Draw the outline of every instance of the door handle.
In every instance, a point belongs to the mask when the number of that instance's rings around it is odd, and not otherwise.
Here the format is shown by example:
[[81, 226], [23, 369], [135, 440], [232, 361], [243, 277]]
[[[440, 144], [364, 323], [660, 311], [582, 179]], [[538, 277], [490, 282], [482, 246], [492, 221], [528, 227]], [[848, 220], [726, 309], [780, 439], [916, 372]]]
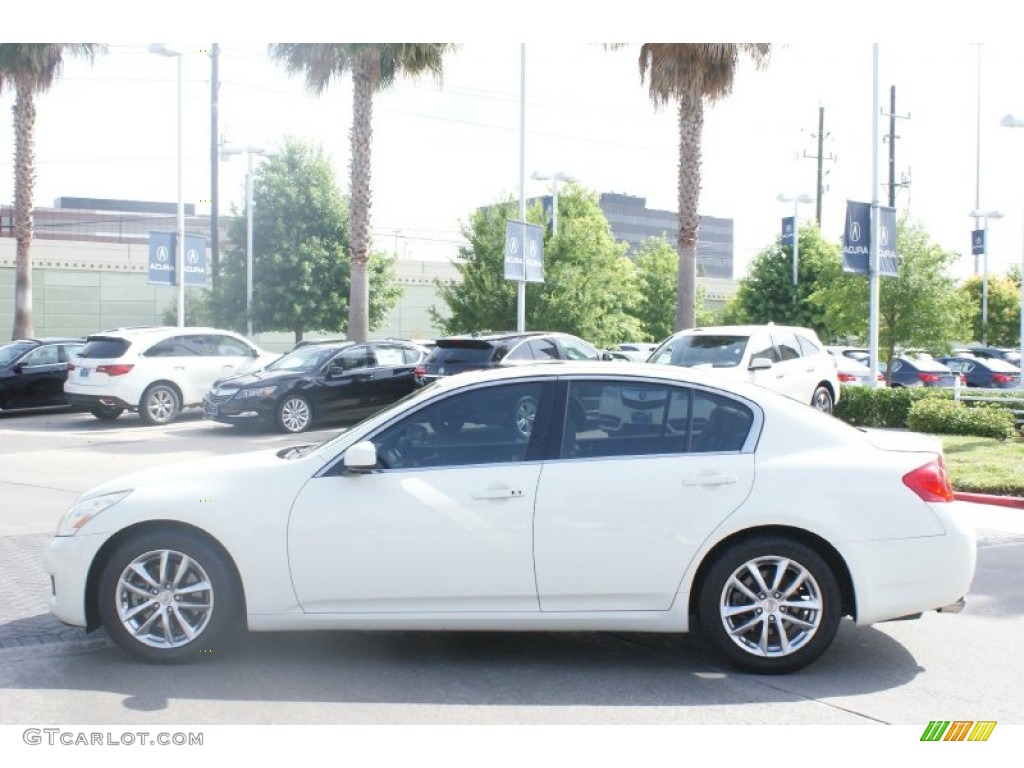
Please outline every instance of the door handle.
[[234, 364], [225, 364], [221, 366], [222, 371], [223, 370], [230, 370], [234, 368]]
[[490, 489], [472, 493], [471, 498], [479, 500], [507, 499], [523, 497], [523, 491], [509, 488], [501, 488], [499, 489]]
[[695, 478], [685, 479], [681, 482], [685, 486], [712, 486], [734, 484], [738, 482], [738, 477], [735, 475], [708, 475]]

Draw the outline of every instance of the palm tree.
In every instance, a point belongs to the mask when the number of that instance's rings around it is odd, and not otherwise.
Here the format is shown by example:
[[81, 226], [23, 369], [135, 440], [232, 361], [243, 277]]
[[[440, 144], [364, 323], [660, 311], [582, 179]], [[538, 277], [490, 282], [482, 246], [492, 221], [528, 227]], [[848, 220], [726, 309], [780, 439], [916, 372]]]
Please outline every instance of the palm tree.
[[400, 43], [338, 43], [334, 44], [271, 44], [270, 56], [283, 63], [289, 73], [305, 73], [307, 87], [316, 94], [322, 93], [333, 77], [350, 73], [353, 81], [353, 118], [350, 134], [351, 147], [349, 244], [351, 261], [348, 338], [365, 342], [369, 332], [368, 262], [369, 254], [369, 222], [371, 202], [370, 181], [373, 95], [386, 89], [402, 74], [413, 76], [431, 72], [439, 81], [443, 72], [443, 56], [456, 46], [443, 43], [414, 44]]
[[732, 89], [737, 62], [741, 53], [748, 54], [759, 68], [767, 64], [771, 45], [760, 43], [719, 44], [664, 44], [646, 43], [641, 46], [639, 61], [641, 83], [647, 80], [650, 97], [657, 108], [672, 101], [678, 103], [679, 123], [678, 230], [677, 247], [680, 254], [675, 325], [676, 331], [694, 327], [696, 300], [696, 251], [699, 222], [698, 210], [701, 176], [701, 145], [705, 100], [711, 103], [728, 95]]
[[97, 52], [105, 50], [104, 45], [89, 43], [40, 44], [10, 43], [0, 45], [0, 92], [7, 83], [13, 83], [16, 96], [13, 111], [16, 142], [15, 153], [15, 227], [16, 249], [15, 308], [12, 339], [33, 337], [31, 243], [33, 235], [34, 184], [35, 180], [34, 134], [36, 113], [34, 94], [47, 91], [61, 72], [66, 55], [87, 57], [91, 61]]

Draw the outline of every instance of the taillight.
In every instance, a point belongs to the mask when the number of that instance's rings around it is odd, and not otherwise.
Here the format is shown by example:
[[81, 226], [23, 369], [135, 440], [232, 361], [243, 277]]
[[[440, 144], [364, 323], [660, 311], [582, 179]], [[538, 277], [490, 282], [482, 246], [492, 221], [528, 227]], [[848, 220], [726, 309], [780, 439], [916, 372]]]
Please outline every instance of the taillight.
[[1005, 374], [995, 373], [992, 377], [993, 382], [999, 384], [1003, 384], [1008, 383], [1014, 380], [1011, 376]]
[[111, 365], [99, 365], [96, 369], [97, 373], [105, 373], [110, 376], [117, 376], [126, 374], [132, 370], [134, 366], [131, 364], [113, 364]]
[[918, 373], [917, 376], [919, 380], [926, 384], [934, 384], [939, 382], [939, 376], [934, 374], [924, 373]]
[[422, 377], [426, 375], [426, 370], [424, 366], [416, 366], [414, 370], [414, 377]]
[[837, 374], [839, 382], [854, 382], [857, 380], [856, 376], [850, 373], [846, 372], [838, 372]]
[[953, 490], [950, 484], [943, 458], [939, 456], [928, 463], [906, 474], [902, 479], [903, 483], [914, 492], [923, 500], [930, 502], [946, 502], [953, 501], [954, 497]]

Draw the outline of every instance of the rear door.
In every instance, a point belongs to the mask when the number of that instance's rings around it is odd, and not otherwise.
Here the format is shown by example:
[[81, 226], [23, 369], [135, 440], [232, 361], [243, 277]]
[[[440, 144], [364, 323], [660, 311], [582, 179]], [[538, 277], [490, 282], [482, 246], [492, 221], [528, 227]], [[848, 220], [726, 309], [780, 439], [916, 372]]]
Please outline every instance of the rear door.
[[37, 347], [24, 356], [13, 368], [12, 375], [7, 381], [5, 399], [9, 407], [29, 407], [59, 404], [65, 402], [63, 384], [66, 377], [67, 363], [61, 361], [58, 346], [53, 343]]

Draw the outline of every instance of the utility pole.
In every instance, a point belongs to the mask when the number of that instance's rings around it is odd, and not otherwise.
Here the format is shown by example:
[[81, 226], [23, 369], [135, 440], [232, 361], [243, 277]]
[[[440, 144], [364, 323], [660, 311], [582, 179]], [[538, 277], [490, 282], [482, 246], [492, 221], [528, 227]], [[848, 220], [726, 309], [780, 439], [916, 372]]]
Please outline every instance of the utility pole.
[[896, 133], [896, 118], [909, 119], [911, 114], [903, 115], [896, 114], [896, 89], [894, 85], [890, 89], [890, 112], [881, 114], [889, 117], [889, 133], [885, 139], [889, 145], [889, 155], [888, 159], [889, 169], [888, 196], [888, 206], [892, 208], [896, 207], [895, 198], [897, 187], [909, 187], [910, 179], [905, 175], [899, 183], [896, 182], [895, 169], [895, 140], [900, 138]]
[[824, 160], [834, 161], [838, 159], [831, 153], [824, 155], [824, 140], [829, 134], [824, 133], [824, 107], [819, 105], [818, 133], [811, 135], [817, 137], [817, 154], [810, 155], [804, 152], [802, 157], [817, 160], [816, 209], [816, 221], [820, 229], [822, 212], [822, 198], [825, 190], [824, 183], [824, 173], [823, 164]]
[[211, 286], [218, 280], [219, 274], [219, 134], [218, 126], [219, 116], [219, 44], [213, 43], [211, 54], [211, 195], [211, 260], [210, 264]]

